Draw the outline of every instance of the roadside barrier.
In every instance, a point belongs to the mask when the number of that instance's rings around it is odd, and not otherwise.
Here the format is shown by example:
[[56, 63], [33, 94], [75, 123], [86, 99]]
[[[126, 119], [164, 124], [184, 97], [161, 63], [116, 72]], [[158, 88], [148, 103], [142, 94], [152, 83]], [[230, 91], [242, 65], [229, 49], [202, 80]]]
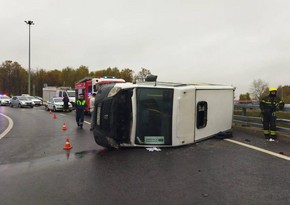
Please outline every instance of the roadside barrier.
[[[257, 104], [234, 104], [234, 110], [242, 110], [242, 111], [241, 115], [233, 115], [233, 122], [237, 124], [239, 124], [245, 127], [249, 126], [258, 127], [262, 128], [263, 126], [261, 116], [260, 117], [256, 117], [248, 116], [247, 114], [249, 110], [260, 110], [259, 105]], [[277, 130], [280, 131], [281, 131], [289, 135], [290, 133], [290, 120], [277, 118], [276, 123], [277, 121]], [[282, 112], [290, 112], [290, 108], [289, 106], [285, 106]]]

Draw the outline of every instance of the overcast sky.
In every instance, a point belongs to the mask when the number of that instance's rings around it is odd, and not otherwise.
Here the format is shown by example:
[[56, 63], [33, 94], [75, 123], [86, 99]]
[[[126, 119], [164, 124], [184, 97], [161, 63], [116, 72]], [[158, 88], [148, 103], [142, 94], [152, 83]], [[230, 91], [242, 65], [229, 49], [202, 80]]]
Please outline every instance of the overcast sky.
[[31, 69], [62, 69], [68, 66], [73, 68], [77, 68], [82, 65], [88, 66], [90, 71], [105, 69], [109, 67], [129, 68], [138, 73], [142, 67], [148, 69], [162, 81], [186, 82], [195, 83], [216, 83], [236, 86], [237, 94], [249, 92], [250, 86], [255, 78], [268, 82], [270, 86], [290, 85], [290, 0], [284, 0], [120, 0], [16, 0], [0, 0], [1, 37], [0, 42], [0, 64], [7, 60], [17, 61], [24, 68], [28, 69], [28, 25], [23, 21], [31, 20], [36, 24], [31, 27]]

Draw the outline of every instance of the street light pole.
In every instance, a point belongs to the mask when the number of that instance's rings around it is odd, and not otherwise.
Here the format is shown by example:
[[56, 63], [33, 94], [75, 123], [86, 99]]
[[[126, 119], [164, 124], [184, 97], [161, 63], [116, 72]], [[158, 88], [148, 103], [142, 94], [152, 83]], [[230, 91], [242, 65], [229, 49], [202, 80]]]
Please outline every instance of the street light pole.
[[28, 80], [28, 92], [29, 96], [31, 94], [30, 89], [31, 91], [31, 84], [30, 86], [31, 81], [30, 83], [31, 79], [30, 81], [31, 76], [31, 72], [30, 61], [30, 49], [31, 51], [30, 42], [31, 41], [30, 38], [31, 40], [30, 35], [30, 26], [35, 24], [32, 22], [34, 21], [29, 20], [24, 22], [29, 25], [29, 65]]

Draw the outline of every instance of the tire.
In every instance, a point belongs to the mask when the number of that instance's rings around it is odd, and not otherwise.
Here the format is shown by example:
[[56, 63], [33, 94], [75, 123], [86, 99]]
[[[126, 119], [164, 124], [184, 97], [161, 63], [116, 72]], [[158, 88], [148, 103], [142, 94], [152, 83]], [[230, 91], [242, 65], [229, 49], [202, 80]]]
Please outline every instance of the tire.
[[22, 107], [21, 104], [18, 104], [18, 108], [21, 108]]

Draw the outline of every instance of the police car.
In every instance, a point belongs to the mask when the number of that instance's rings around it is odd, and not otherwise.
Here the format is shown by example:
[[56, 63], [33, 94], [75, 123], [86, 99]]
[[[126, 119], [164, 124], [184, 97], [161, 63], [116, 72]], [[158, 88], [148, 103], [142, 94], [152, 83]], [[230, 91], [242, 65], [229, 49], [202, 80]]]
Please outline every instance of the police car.
[[5, 105], [6, 106], [10, 105], [11, 99], [11, 98], [5, 95], [0, 95], [0, 106], [4, 106]]

